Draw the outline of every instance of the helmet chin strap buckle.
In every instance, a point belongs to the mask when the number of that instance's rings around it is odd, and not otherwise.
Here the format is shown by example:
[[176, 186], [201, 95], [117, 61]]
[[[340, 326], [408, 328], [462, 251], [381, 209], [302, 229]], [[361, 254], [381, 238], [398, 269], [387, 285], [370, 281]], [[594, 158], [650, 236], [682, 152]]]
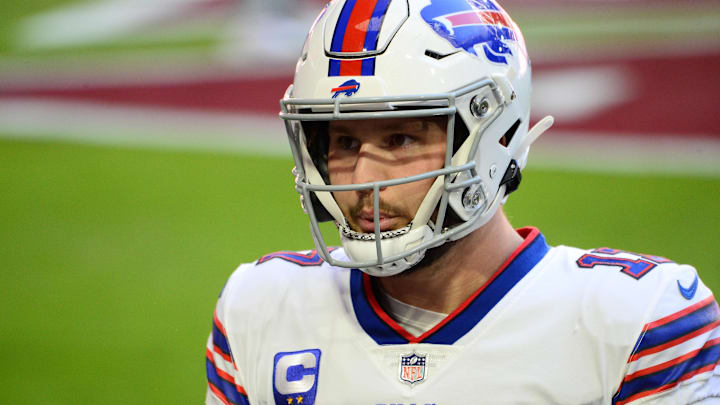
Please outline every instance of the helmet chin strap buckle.
[[501, 180], [500, 186], [506, 185], [505, 193], [505, 197], [506, 196], [518, 189], [522, 178], [520, 168], [516, 160], [512, 159], [505, 172]]

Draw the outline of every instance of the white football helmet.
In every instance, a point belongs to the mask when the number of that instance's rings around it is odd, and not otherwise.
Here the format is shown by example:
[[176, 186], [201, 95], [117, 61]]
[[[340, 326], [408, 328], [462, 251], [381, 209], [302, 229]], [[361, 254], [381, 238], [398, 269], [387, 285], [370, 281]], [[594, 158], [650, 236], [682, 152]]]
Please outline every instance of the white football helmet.
[[[319, 255], [332, 265], [360, 269], [373, 276], [394, 275], [415, 265], [423, 258], [426, 250], [463, 237], [485, 224], [495, 213], [508, 194], [518, 186], [531, 143], [552, 124], [552, 117], [545, 117], [529, 132], [531, 80], [530, 64], [521, 32], [505, 11], [493, 0], [333, 0], [322, 11], [311, 27], [297, 65], [294, 81], [280, 103], [295, 163], [296, 187], [310, 220], [311, 230]], [[448, 116], [445, 168], [410, 177], [352, 185], [330, 185], [328, 180], [326, 154], [311, 141], [303, 129], [311, 121], [349, 120], [433, 116]], [[428, 179], [435, 180], [410, 224], [400, 229], [381, 231], [379, 223], [379, 190], [385, 187]], [[351, 190], [374, 190], [374, 233], [361, 233], [351, 230], [332, 193]], [[349, 261], [331, 257], [318, 223], [334, 220]], [[448, 221], [448, 210], [452, 210], [455, 219]]]

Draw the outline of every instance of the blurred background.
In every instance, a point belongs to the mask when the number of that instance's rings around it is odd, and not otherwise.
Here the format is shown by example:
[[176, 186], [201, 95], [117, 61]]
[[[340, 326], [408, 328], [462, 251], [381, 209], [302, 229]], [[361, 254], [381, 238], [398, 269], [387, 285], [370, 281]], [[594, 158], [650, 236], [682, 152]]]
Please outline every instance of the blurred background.
[[[0, 3], [0, 295], [0, 395], [2, 403], [89, 404], [184, 404], [204, 401], [204, 347], [217, 294], [234, 267], [271, 251], [312, 249], [308, 226], [293, 188], [292, 163], [282, 124], [277, 117], [279, 99], [289, 83], [307, 28], [324, 4], [321, 0], [31, 0]], [[720, 290], [720, 0], [504, 0], [503, 5], [523, 29], [534, 68], [533, 118], [553, 113], [557, 125], [535, 144], [521, 189], [509, 200], [506, 210], [515, 226], [537, 225], [553, 245], [567, 244], [585, 248], [606, 246], [666, 256], [696, 266], [707, 285]]]

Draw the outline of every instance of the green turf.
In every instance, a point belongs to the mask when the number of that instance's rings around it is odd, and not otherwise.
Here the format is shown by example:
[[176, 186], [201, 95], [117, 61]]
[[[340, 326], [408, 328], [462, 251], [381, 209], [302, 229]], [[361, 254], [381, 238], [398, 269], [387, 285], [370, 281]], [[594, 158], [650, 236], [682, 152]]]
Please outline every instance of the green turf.
[[[307, 224], [293, 189], [289, 158], [283, 158], [106, 148], [56, 143], [0, 141], [0, 256], [2, 260], [0, 307], [0, 357], [5, 365], [0, 372], [2, 403], [22, 403], [30, 396], [36, 404], [155, 404], [200, 403], [204, 394], [204, 345], [216, 296], [234, 266], [272, 250], [311, 248]], [[608, 246], [663, 255], [698, 266], [706, 283], [720, 292], [718, 236], [720, 179], [668, 178], [644, 176], [600, 175], [528, 170], [522, 187], [509, 201], [508, 212], [515, 225], [539, 225], [552, 244], [570, 244], [586, 247]]]
[[18, 24], [23, 19], [34, 15], [38, 13], [44, 12], [63, 5], [76, 4], [83, 0], [27, 0], [25, 1], [6, 1], [0, 2], [0, 55], [8, 52], [14, 48], [15, 35]]
[[215, 298], [228, 275], [239, 262], [252, 260], [272, 246], [293, 249], [309, 246], [308, 232], [292, 184], [288, 160], [250, 157], [108, 149], [59, 144], [6, 142], [0, 142], [0, 255], [2, 259], [0, 311], [0, 357], [5, 365], [0, 372], [0, 390], [4, 403], [22, 403], [30, 390], [35, 403], [61, 404], [111, 403], [116, 404], [200, 403], [204, 390], [204, 346]]
[[217, 28], [195, 29], [191, 27], [170, 27], [143, 31], [93, 43], [72, 45], [45, 47], [34, 49], [28, 49], [12, 41], [6, 45], [7, 56], [37, 61], [39, 63], [46, 59], [58, 58], [67, 59], [94, 56], [98, 57], [109, 56], [117, 57], [117, 54], [126, 54], [131, 55], [139, 52], [148, 53], [153, 51], [158, 53], [183, 51], [197, 53], [199, 58], [201, 53], [209, 53], [224, 43], [222, 39], [222, 30]]
[[66, 58], [93, 55], [101, 56], [126, 51], [150, 51], [155, 50], [161, 52], [184, 50], [201, 52], [215, 49], [222, 41], [223, 30], [217, 26], [217, 22], [189, 21], [179, 26], [158, 24], [154, 26], [108, 40], [102, 40], [97, 43], [62, 46], [50, 48], [30, 49], [24, 48], [18, 34], [23, 21], [30, 17], [46, 12], [58, 10], [65, 6], [80, 4], [91, 4], [92, 0], [34, 0], [22, 2], [3, 2], [0, 6], [0, 57], [36, 58], [40, 62], [47, 58], [60, 57]]

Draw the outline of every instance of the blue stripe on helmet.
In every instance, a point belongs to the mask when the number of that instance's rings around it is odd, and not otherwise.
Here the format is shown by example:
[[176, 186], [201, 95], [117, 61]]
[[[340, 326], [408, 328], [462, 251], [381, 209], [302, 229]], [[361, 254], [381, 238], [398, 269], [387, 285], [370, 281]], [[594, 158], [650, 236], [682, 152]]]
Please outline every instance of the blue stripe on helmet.
[[344, 5], [337, 22], [333, 36], [331, 44], [331, 52], [338, 52], [342, 51], [343, 42], [346, 28], [348, 24], [349, 20], [356, 3], [356, 0], [348, 0]]
[[372, 58], [363, 59], [362, 61], [361, 68], [361, 75], [364, 76], [373, 76], [375, 72], [375, 58], [374, 57]]
[[390, 0], [378, 0], [373, 12], [370, 22], [369, 22], [364, 44], [364, 48], [366, 51], [377, 50], [377, 48], [379, 33], [383, 20], [388, 8]]
[[328, 76], [339, 76], [340, 74], [340, 67], [341, 65], [340, 60], [334, 59], [330, 59], [329, 63], [329, 67]]

